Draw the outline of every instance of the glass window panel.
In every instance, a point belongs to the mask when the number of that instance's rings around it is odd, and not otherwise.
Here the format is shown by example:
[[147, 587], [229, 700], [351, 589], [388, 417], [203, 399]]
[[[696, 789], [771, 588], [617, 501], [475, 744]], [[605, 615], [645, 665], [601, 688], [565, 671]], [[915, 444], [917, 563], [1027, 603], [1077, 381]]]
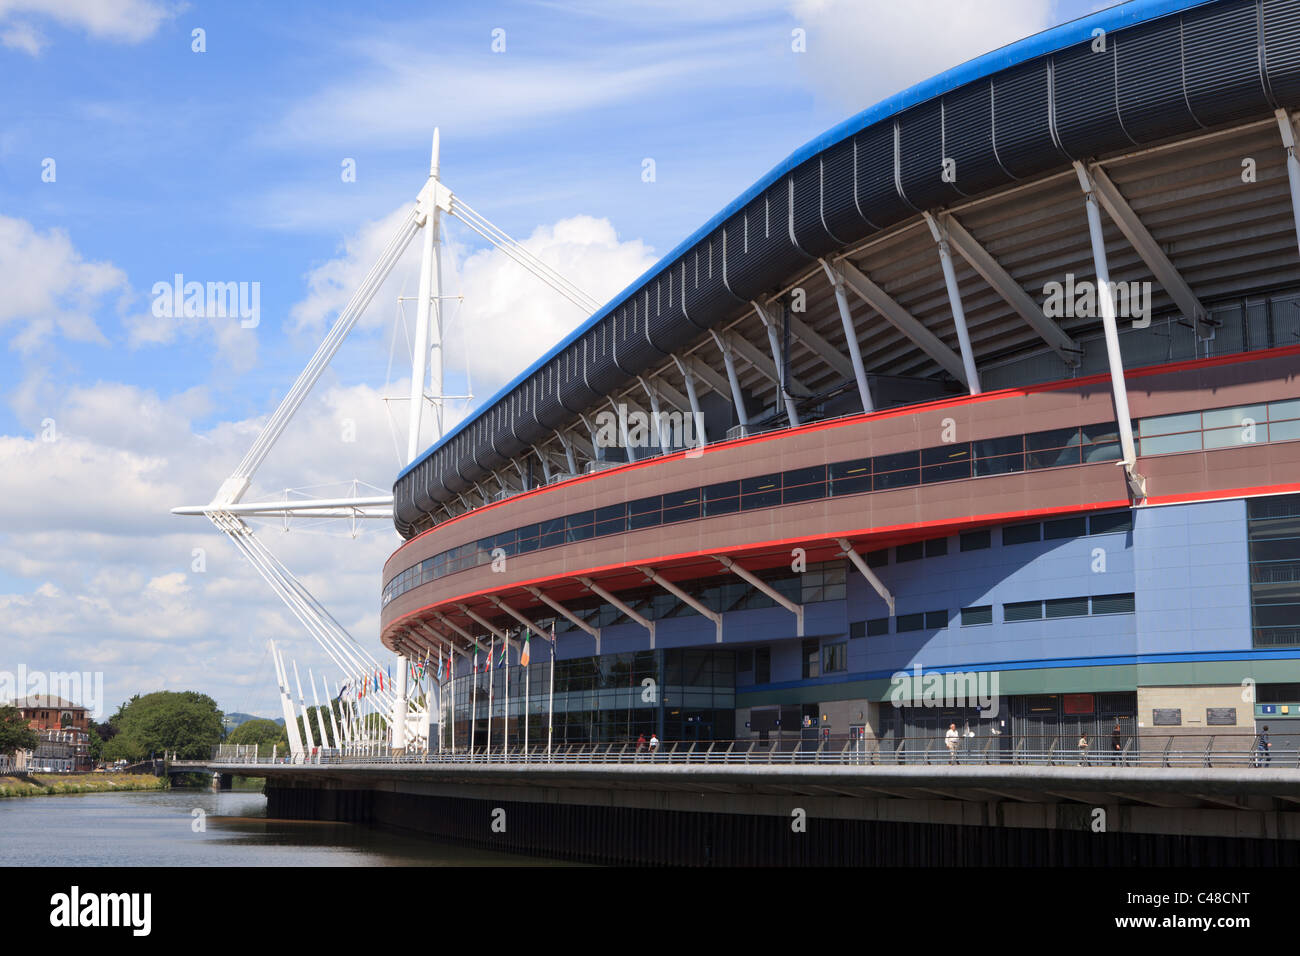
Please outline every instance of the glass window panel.
[[539, 548], [547, 548], [563, 543], [565, 534], [565, 518], [556, 518], [539, 522], [539, 529], [538, 544]]
[[904, 469], [915, 468], [919, 465], [920, 454], [918, 450], [879, 456], [873, 459], [873, 469], [876, 474]]
[[1037, 522], [1033, 523], [1005, 526], [1002, 530], [1003, 545], [1010, 545], [1036, 542], [1041, 539], [1041, 525]]
[[565, 520], [566, 528], [566, 541], [573, 542], [587, 539], [592, 536], [592, 511], [587, 511], [567, 516]]
[[868, 637], [889, 635], [889, 617], [883, 618], [871, 619], [866, 622], [866, 633]]
[[1042, 601], [1031, 601], [1029, 602], [1017, 602], [1004, 604], [1004, 621], [1009, 622], [1036, 620], [1042, 619]]
[[1197, 431], [1201, 429], [1201, 414], [1197, 412], [1191, 412], [1140, 419], [1138, 423], [1138, 432], [1141, 437], [1168, 435], [1182, 432]]
[[1119, 431], [1116, 422], [1102, 422], [1081, 426], [1082, 441], [1085, 443], [1112, 442], [1119, 440]]
[[827, 673], [847, 671], [847, 643], [842, 643], [829, 644], [824, 647], [824, 672]]
[[1300, 399], [1285, 400], [1268, 404], [1269, 419], [1274, 422], [1283, 420], [1300, 418]]
[[924, 542], [915, 542], [907, 544], [896, 546], [896, 562], [901, 563], [911, 561], [918, 560], [924, 557]]
[[1279, 423], [1275, 422], [1268, 426], [1268, 435], [1269, 441], [1288, 441], [1300, 439], [1300, 420]]
[[702, 489], [704, 501], [704, 513], [707, 517], [733, 513], [739, 509], [739, 481], [728, 481], [707, 486]]
[[872, 466], [869, 458], [833, 463], [829, 467], [831, 495], [855, 494], [872, 490]]
[[949, 618], [948, 610], [938, 610], [925, 612], [925, 623], [926, 629], [942, 629], [947, 627]]
[[1087, 445], [1082, 448], [1083, 462], [1090, 463], [1108, 461], [1117, 461], [1122, 457], [1119, 442], [1112, 443], [1102, 443]]
[[947, 538], [938, 538], [936, 539], [931, 539], [925, 542], [925, 555], [927, 558], [947, 555], [948, 551], [948, 542]]
[[919, 476], [919, 468], [915, 468], [883, 473], [876, 473], [873, 478], [873, 490], [884, 490], [888, 489], [914, 486], [920, 483]]
[[973, 473], [975, 477], [981, 477], [998, 474], [1017, 473], [1025, 470], [1025, 459], [1024, 454], [1019, 452], [1014, 454], [988, 458], [976, 459], [973, 463]]
[[977, 606], [961, 609], [961, 626], [974, 626], [992, 624], [992, 605]]
[[1026, 468], [1030, 470], [1076, 465], [1081, 463], [1081, 450], [1079, 446], [1074, 445], [1069, 447], [1027, 452], [1026, 457]]
[[827, 469], [825, 465], [818, 465], [805, 468], [796, 469], [785, 472], [783, 478], [784, 487], [788, 488], [794, 486], [825, 482]]
[[1267, 426], [1259, 424], [1254, 426], [1242, 426], [1230, 427], [1208, 430], [1203, 435], [1204, 447], [1208, 449], [1229, 447], [1259, 443], [1267, 440]]
[[1077, 445], [1079, 441], [1079, 427], [1073, 427], [1032, 433], [1025, 436], [1027, 451], [1038, 451], [1061, 448], [1066, 446]]
[[741, 480], [741, 504], [742, 510], [748, 510], [775, 506], [781, 504], [781, 475], [776, 473]]
[[1101, 614], [1134, 613], [1135, 609], [1134, 593], [1095, 596], [1092, 599], [1092, 611], [1094, 615]]
[[885, 548], [868, 552], [865, 557], [868, 567], [875, 568], [888, 566], [889, 562], [889, 549]]
[[1255, 423], [1261, 423], [1268, 420], [1268, 409], [1266, 405], [1261, 404], [1204, 411], [1202, 428], [1211, 429], [1226, 427], [1241, 426], [1244, 420], [1248, 419]]
[[1128, 511], [1120, 511], [1093, 515], [1089, 516], [1090, 533], [1094, 535], [1108, 533], [1118, 533], [1132, 531], [1132, 513]]
[[628, 508], [628, 528], [633, 530], [657, 526], [662, 523], [661, 496], [654, 496], [649, 498], [640, 499], [629, 503]]
[[700, 489], [694, 488], [663, 495], [663, 519], [664, 523], [686, 520], [692, 520], [700, 517], [701, 501]]
[[925, 629], [925, 613], [914, 613], [916, 614], [900, 615], [897, 617], [896, 628], [896, 633], [904, 633], [918, 631]]
[[958, 461], [965, 462], [971, 457], [971, 447], [969, 442], [954, 442], [921, 450], [921, 465], [926, 466], [947, 464]]
[[864, 621], [850, 622], [849, 637], [852, 639], [858, 639], [866, 636], [866, 629]]
[[922, 469], [921, 481], [925, 484], [965, 479], [971, 477], [971, 463], [968, 459], [940, 465], [927, 466]]
[[1087, 616], [1090, 600], [1086, 597], [1077, 597], [1075, 598], [1068, 598], [1050, 599], [1045, 602], [1045, 615], [1048, 619], [1070, 617]]
[[787, 484], [784, 488], [782, 494], [783, 503], [787, 504], [822, 499], [826, 497], [827, 489], [825, 481], [818, 483], [812, 483], [792, 487]]
[[1141, 437], [1139, 454], [1145, 456], [1150, 455], [1176, 453], [1202, 449], [1202, 434], [1198, 431], [1192, 433], [1171, 435], [1152, 438], [1148, 437]]
[[981, 458], [1022, 453], [1024, 449], [1024, 435], [1017, 435], [976, 441], [972, 443], [972, 457]]
[[991, 547], [991, 533], [989, 528], [960, 534], [960, 550], [963, 552], [976, 550], [987, 549]]
[[1058, 540], [1085, 536], [1087, 532], [1085, 515], [1045, 521], [1043, 528], [1043, 540]]

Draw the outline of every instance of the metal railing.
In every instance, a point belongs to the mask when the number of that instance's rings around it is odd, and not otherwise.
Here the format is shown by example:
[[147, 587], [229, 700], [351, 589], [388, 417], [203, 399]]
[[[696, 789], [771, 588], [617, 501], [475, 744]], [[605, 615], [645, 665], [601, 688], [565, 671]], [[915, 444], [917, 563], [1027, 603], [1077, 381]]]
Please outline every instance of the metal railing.
[[1244, 768], [1300, 769], [1300, 749], [1261, 748], [1259, 738], [1251, 735], [1147, 735], [1125, 738], [1117, 749], [1108, 740], [1100, 747], [1079, 748], [1073, 735], [1027, 735], [960, 740], [951, 750], [945, 737], [910, 737], [898, 740], [695, 741], [664, 742], [655, 750], [631, 742], [613, 743], [544, 746], [425, 752], [393, 753], [382, 747], [350, 748], [350, 753], [323, 747], [312, 754], [261, 756], [225, 751], [214, 754], [212, 764], [367, 766], [380, 764], [459, 765], [648, 765], [664, 767], [706, 765], [976, 766], [1034, 766], [1092, 768]]

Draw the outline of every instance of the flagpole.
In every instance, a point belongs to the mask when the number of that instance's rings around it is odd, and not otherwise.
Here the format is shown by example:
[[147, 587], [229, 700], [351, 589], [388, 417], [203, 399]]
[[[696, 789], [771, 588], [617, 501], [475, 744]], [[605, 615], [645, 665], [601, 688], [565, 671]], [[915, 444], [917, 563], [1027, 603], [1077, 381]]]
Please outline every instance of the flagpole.
[[472, 674], [472, 695], [470, 721], [470, 753], [473, 754], [475, 746], [476, 716], [477, 679], [478, 667], [478, 648], [476, 643]]
[[550, 642], [551, 650], [550, 685], [548, 711], [547, 754], [549, 760], [552, 748], [553, 722], [554, 684], [556, 656], [556, 649], [554, 623], [552, 621], [551, 638]]
[[528, 662], [524, 664], [525, 676], [525, 689], [524, 708], [525, 718], [524, 751], [525, 760], [527, 760], [529, 743], [529, 722], [531, 706], [530, 689], [531, 658], [529, 652], [530, 633], [525, 636], [524, 655]]
[[505, 659], [505, 714], [503, 740], [503, 756], [508, 755], [509, 737], [510, 698], [509, 681], [510, 664], [509, 657], [509, 641], [507, 636], [504, 643], [503, 651]]
[[487, 755], [490, 762], [491, 748], [491, 731], [494, 702], [494, 692], [495, 674], [493, 668], [493, 657], [495, 650], [495, 633], [491, 637], [487, 661], [487, 672], [489, 676], [489, 701], [487, 731]]

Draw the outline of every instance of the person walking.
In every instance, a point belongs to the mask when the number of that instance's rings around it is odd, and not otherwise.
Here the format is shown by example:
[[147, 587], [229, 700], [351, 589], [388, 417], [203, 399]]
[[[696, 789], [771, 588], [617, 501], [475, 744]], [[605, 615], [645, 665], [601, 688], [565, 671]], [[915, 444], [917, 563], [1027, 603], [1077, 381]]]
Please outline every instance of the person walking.
[[652, 758], [656, 755], [659, 744], [659, 739], [653, 731], [649, 741], [649, 753]]
[[1115, 762], [1120, 763], [1123, 749], [1123, 731], [1118, 717], [1114, 724], [1111, 735], [1113, 753]]
[[1079, 765], [1084, 766], [1088, 765], [1089, 739], [1087, 733], [1082, 733], [1078, 741], [1079, 761]]
[[1271, 743], [1269, 739], [1269, 729], [1267, 725], [1264, 725], [1256, 746], [1256, 754], [1255, 767], [1267, 767], [1271, 758]]
[[950, 755], [949, 764], [956, 763], [957, 754], [957, 750], [960, 740], [960, 736], [954, 723], [951, 723], [949, 728], [945, 735], [945, 743]]

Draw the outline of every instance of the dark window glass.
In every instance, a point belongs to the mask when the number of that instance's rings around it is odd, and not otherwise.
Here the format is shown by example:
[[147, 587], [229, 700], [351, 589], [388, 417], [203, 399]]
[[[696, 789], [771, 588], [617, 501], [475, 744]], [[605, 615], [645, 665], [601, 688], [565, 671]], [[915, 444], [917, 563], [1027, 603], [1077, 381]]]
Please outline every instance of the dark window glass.
[[896, 549], [896, 561], [899, 563], [921, 559], [924, 555], [924, 542], [914, 542], [904, 545], [899, 545]]
[[969, 626], [992, 624], [992, 605], [985, 606], [975, 606], [961, 609], [961, 623], [962, 627]]
[[1075, 598], [1068, 598], [1052, 599], [1045, 601], [1045, 615], [1047, 619], [1084, 616], [1088, 615], [1089, 600], [1085, 596]]
[[922, 468], [922, 483], [931, 483], [969, 478], [971, 474], [970, 457], [970, 443], [952, 443], [922, 450], [921, 454]]
[[649, 498], [639, 499], [628, 504], [628, 530], [633, 530], [657, 526], [662, 523], [661, 496], [654, 496]]
[[1031, 470], [1076, 465], [1081, 462], [1080, 449], [1078, 445], [1062, 448], [1028, 452], [1026, 456], [1026, 468]]
[[1059, 519], [1053, 519], [1044, 522], [1043, 533], [1044, 540], [1055, 540], [1073, 538], [1085, 536], [1087, 533], [1085, 516], [1079, 516]]
[[866, 621], [856, 621], [850, 623], [849, 636], [852, 639], [858, 639], [866, 636]]
[[919, 451], [912, 451], [876, 457], [873, 461], [873, 489], [878, 490], [901, 487], [913, 486], [919, 483]]
[[989, 528], [960, 534], [960, 550], [963, 552], [976, 550], [987, 549], [991, 547], [991, 533]]
[[1135, 613], [1135, 599], [1133, 593], [1096, 596], [1092, 598], [1092, 614], [1106, 614]]
[[594, 535], [599, 536], [609, 535], [622, 533], [627, 530], [627, 522], [626, 518], [627, 508], [626, 502], [594, 510]]
[[785, 472], [782, 479], [783, 487], [783, 503], [790, 503], [821, 499], [826, 497], [826, 466], [821, 465]]
[[765, 684], [771, 681], [771, 671], [770, 666], [771, 656], [770, 647], [756, 648], [754, 654], [754, 678], [756, 684]]
[[872, 466], [869, 458], [833, 463], [829, 467], [831, 494], [837, 496], [872, 491]]
[[538, 544], [539, 548], [547, 548], [563, 543], [565, 535], [565, 518], [556, 518], [539, 522], [539, 529]]
[[804, 679], [820, 677], [821, 673], [820, 652], [820, 643], [814, 639], [802, 641], [802, 675]]
[[1019, 621], [1038, 620], [1042, 618], [1042, 601], [1031, 601], [1029, 602], [1017, 602], [1004, 605], [1004, 621], [1008, 622]]
[[948, 538], [928, 539], [924, 544], [925, 558], [935, 557], [948, 555]]
[[889, 617], [884, 618], [871, 619], [866, 622], [866, 633], [868, 637], [889, 635]]
[[514, 555], [518, 538], [518, 529], [506, 531], [495, 536], [494, 543], [495, 547], [503, 549], [509, 555]]
[[1027, 450], [1031, 452], [1055, 449], [1078, 444], [1079, 438], [1079, 427], [1072, 427], [1029, 434], [1025, 436]]
[[593, 532], [592, 523], [593, 512], [585, 511], [566, 517], [566, 541], [574, 542], [590, 538]]
[[1021, 454], [1024, 449], [1024, 435], [1017, 435], [976, 441], [972, 443], [972, 455], [975, 459], [1017, 454]]
[[781, 474], [773, 474], [750, 478], [741, 479], [741, 510], [750, 510], [775, 506], [781, 504]]
[[1127, 532], [1132, 531], [1132, 513], [1128, 510], [1091, 515], [1089, 521], [1091, 534], [1097, 534]]
[[1021, 472], [1025, 470], [1025, 456], [1022, 453], [974, 460], [973, 473], [975, 477], [985, 477], [995, 475]]
[[827, 644], [823, 649], [824, 664], [823, 673], [830, 673], [847, 671], [847, 655], [848, 645], [842, 642]]
[[1122, 457], [1119, 443], [1100, 443], [1082, 446], [1082, 458], [1085, 463], [1089, 463], [1119, 460]]
[[1117, 424], [1113, 422], [1104, 422], [1081, 426], [1081, 434], [1083, 443], [1115, 442], [1119, 441], [1119, 432]]
[[1024, 524], [1005, 526], [1002, 530], [1003, 546], [1010, 545], [1036, 542], [1041, 539], [1041, 525], [1036, 522]]
[[739, 509], [739, 481], [727, 481], [703, 487], [704, 509], [705, 516], [714, 516], [733, 513]]
[[949, 615], [947, 610], [939, 610], [925, 612], [925, 625], [926, 629], [939, 629], [946, 628], [948, 624]]
[[518, 549], [521, 554], [530, 552], [536, 550], [538, 546], [539, 525], [533, 524], [518, 529]]
[[699, 518], [701, 505], [699, 488], [663, 494], [663, 522], [668, 523], [685, 520], [691, 520]]
[[889, 562], [889, 549], [885, 548], [868, 552], [865, 557], [868, 567], [872, 568], [876, 568], [888, 566]]
[[476, 564], [481, 565], [490, 564], [492, 560], [492, 551], [494, 547], [494, 538], [485, 538], [476, 542]]
[[925, 613], [914, 613], [916, 614], [898, 615], [896, 623], [896, 632], [899, 633], [918, 631], [925, 629]]

